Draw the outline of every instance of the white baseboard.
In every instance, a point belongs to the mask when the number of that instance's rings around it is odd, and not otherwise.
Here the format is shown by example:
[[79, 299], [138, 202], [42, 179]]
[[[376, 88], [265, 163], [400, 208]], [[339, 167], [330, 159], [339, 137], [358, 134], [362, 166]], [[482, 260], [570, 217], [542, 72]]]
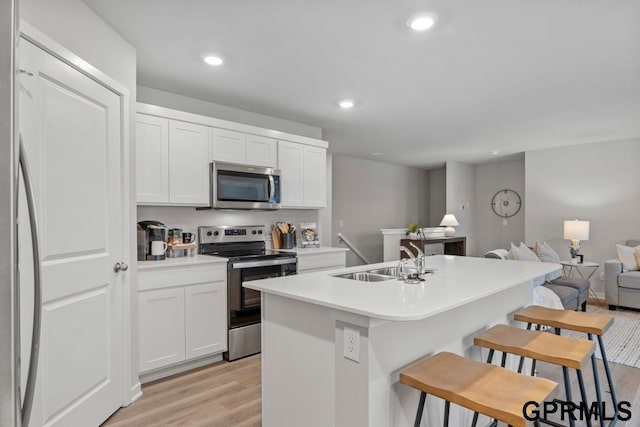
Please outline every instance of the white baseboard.
[[170, 376], [213, 363], [223, 360], [222, 353], [218, 353], [218, 354], [206, 356], [199, 358], [157, 369], [138, 374], [141, 382], [143, 384]]

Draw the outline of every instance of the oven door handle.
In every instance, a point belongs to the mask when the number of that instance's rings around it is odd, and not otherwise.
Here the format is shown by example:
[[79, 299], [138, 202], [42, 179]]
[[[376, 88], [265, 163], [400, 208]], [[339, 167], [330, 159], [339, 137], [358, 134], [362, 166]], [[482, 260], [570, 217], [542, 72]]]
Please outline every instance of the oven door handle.
[[231, 267], [232, 269], [260, 267], [293, 264], [297, 262], [297, 258], [285, 258], [283, 259], [264, 260], [258, 261], [246, 261], [232, 262]]

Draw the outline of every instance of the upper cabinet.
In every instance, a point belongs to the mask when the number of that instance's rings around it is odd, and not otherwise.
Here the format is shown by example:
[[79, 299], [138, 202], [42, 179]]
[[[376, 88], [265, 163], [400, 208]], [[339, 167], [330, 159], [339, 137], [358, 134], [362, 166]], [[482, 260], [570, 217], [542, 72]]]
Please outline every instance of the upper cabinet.
[[326, 160], [327, 142], [320, 140], [150, 105], [138, 103], [136, 121], [136, 151], [137, 203], [145, 205], [188, 206], [210, 206], [210, 161], [216, 161], [281, 169], [281, 203], [283, 208], [314, 209], [326, 207]]
[[136, 119], [136, 169], [137, 203], [167, 203], [169, 199], [169, 179], [168, 175], [169, 167], [168, 160], [169, 156], [168, 139], [169, 135], [168, 128], [169, 120], [141, 114], [137, 114]]
[[223, 129], [213, 129], [212, 150], [212, 160], [256, 166], [273, 167], [277, 167], [277, 141], [271, 138]]
[[278, 141], [278, 167], [281, 171], [281, 199], [282, 207], [291, 208], [326, 208], [326, 148], [319, 147], [284, 141]]
[[164, 205], [205, 206], [209, 205], [209, 128], [205, 126], [140, 114], [136, 115], [136, 156], [137, 202], [141, 204]]

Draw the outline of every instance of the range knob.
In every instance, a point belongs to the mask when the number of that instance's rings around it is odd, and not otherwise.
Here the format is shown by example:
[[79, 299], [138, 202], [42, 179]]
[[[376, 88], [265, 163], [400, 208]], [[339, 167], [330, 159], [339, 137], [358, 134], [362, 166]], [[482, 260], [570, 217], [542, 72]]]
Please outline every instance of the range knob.
[[258, 234], [263, 234], [263, 231], [262, 230], [258, 230]]
[[252, 230], [252, 234], [255, 235], [256, 234], [256, 230]]
[[213, 234], [215, 235], [213, 236], [218, 236], [219, 235], [219, 231], [215, 231]]
[[209, 231], [205, 234], [208, 236], [212, 236], [212, 232], [210, 231]]

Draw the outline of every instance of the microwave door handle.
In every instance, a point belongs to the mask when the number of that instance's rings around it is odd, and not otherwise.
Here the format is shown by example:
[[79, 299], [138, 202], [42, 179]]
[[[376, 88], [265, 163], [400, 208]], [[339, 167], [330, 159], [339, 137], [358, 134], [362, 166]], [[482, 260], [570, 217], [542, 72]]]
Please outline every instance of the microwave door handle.
[[35, 200], [30, 173], [23, 142], [22, 141], [22, 134], [19, 137], [19, 163], [22, 170], [23, 179], [31, 230], [31, 234], [33, 258], [34, 290], [33, 325], [30, 357], [22, 411], [21, 410], [22, 425], [27, 426], [29, 423], [35, 392], [35, 385], [38, 365], [41, 329], [41, 309], [42, 305], [41, 286], [41, 266], [39, 244], [38, 229]]
[[273, 175], [268, 175], [270, 187], [269, 196], [269, 202], [272, 203], [273, 203], [273, 199], [275, 196], [275, 184], [274, 180]]

